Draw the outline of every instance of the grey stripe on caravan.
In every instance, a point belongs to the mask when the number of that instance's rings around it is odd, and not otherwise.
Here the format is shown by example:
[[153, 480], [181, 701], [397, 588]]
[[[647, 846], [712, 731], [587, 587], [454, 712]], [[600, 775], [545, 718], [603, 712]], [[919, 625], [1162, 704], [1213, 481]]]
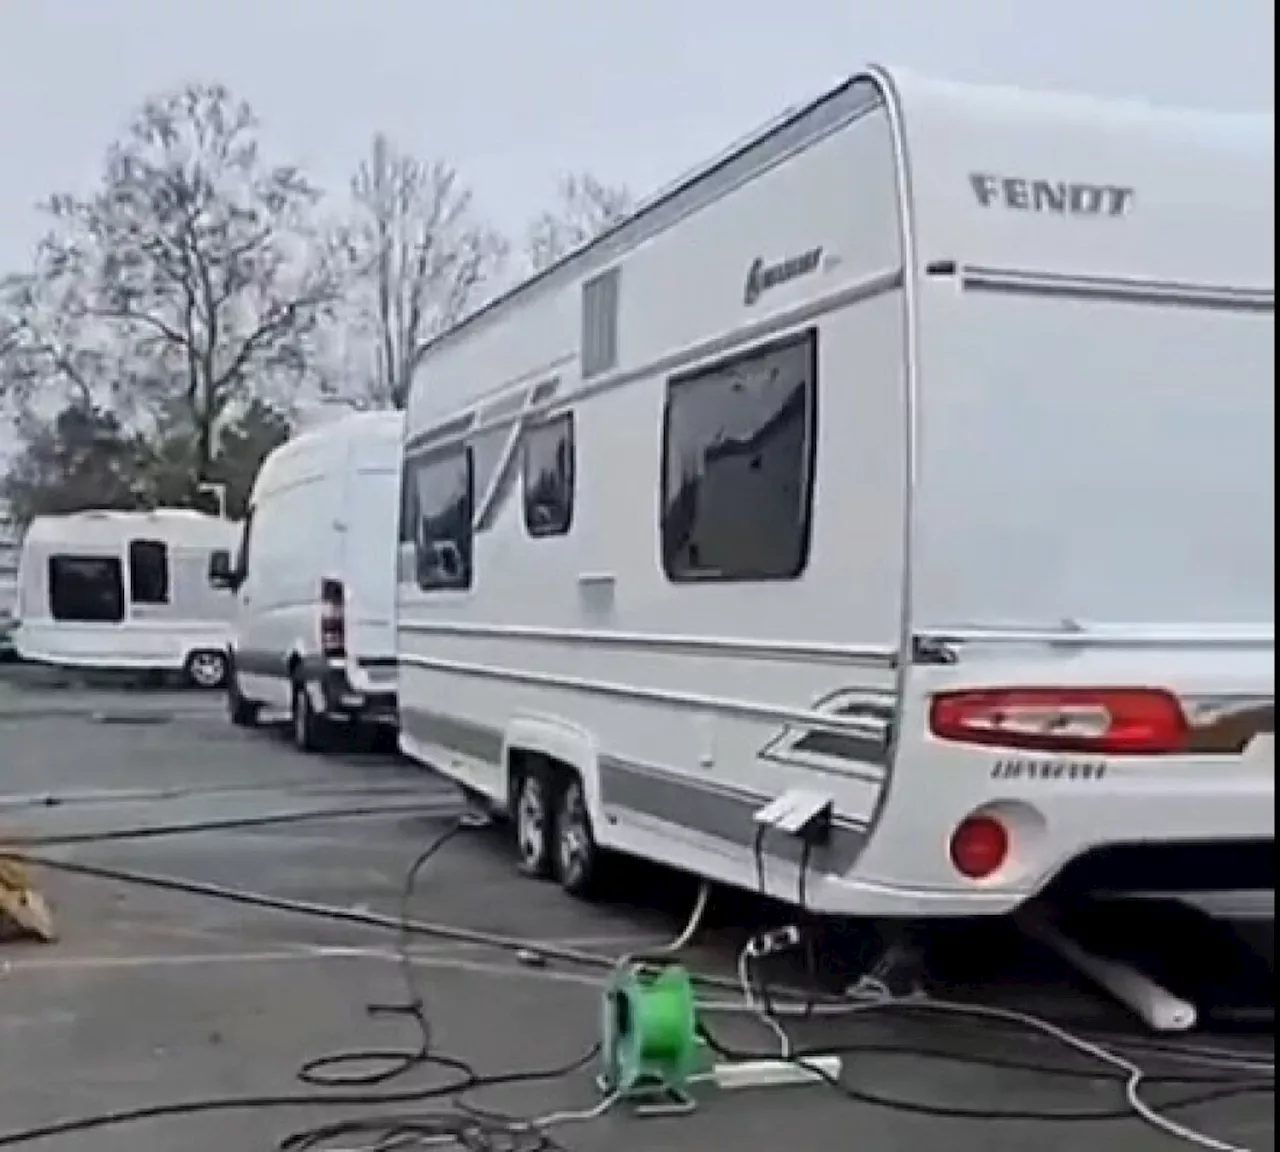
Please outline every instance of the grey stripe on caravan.
[[1274, 290], [1129, 278], [1058, 274], [1045, 272], [962, 265], [958, 271], [960, 283], [965, 290], [1076, 300], [1094, 300], [1129, 304], [1268, 314], [1274, 312]]
[[[624, 811], [648, 819], [680, 826], [743, 849], [753, 848], [757, 830], [753, 815], [773, 797], [700, 781], [604, 755], [599, 760], [601, 799], [607, 815], [615, 816]], [[503, 734], [495, 728], [436, 714], [421, 708], [401, 707], [401, 727], [411, 738], [487, 763], [500, 764], [504, 745]], [[851, 821], [839, 820], [834, 827], [830, 845], [812, 852], [813, 867], [838, 872], [847, 871], [857, 859], [867, 836], [864, 827]], [[769, 837], [761, 844], [764, 854], [798, 863], [802, 849], [792, 838]]]
[[410, 737], [482, 762], [501, 765], [506, 744], [502, 731], [494, 727], [443, 715], [429, 710], [402, 703], [399, 708], [401, 729]]
[[[741, 849], [752, 851], [760, 831], [754, 815], [775, 797], [744, 790], [731, 789], [701, 780], [609, 757], [599, 758], [601, 799], [608, 817], [632, 813], [693, 831]], [[808, 857], [815, 870], [845, 873], [855, 864], [868, 836], [865, 826], [847, 819], [837, 819], [828, 845], [813, 849]], [[793, 836], [765, 836], [761, 841], [761, 854], [799, 864], [805, 849]]]
[[858, 717], [845, 718], [808, 709], [787, 708], [738, 699], [644, 687], [599, 680], [401, 653], [399, 665], [534, 687], [562, 689], [636, 702], [735, 716], [756, 721], [876, 739], [882, 735], [883, 725]]
[[745, 348], [836, 311], [902, 290], [905, 280], [904, 268], [900, 266], [873, 273], [820, 297], [805, 301], [793, 308], [768, 315], [713, 338], [688, 345], [646, 363], [606, 374], [567, 390], [549, 401], [530, 406], [521, 414], [502, 416], [477, 422], [472, 413], [452, 419], [409, 438], [406, 444], [406, 454], [418, 454], [425, 449], [434, 450], [478, 434], [564, 409], [599, 394], [654, 376], [667, 376], [686, 368]]
[[890, 647], [860, 646], [690, 635], [614, 631], [601, 629], [575, 629], [517, 625], [405, 619], [402, 611], [399, 629], [412, 634], [464, 638], [506, 639], [532, 643], [547, 643], [586, 647], [630, 649], [676, 655], [719, 655], [793, 662], [814, 662], [891, 670], [897, 667], [898, 652]]

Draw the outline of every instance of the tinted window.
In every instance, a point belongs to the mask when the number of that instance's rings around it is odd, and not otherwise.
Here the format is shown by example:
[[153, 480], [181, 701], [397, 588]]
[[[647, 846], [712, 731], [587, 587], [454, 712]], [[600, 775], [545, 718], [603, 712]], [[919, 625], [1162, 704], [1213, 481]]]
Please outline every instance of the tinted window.
[[415, 541], [418, 516], [417, 511], [417, 497], [415, 475], [415, 464], [411, 461], [406, 461], [402, 468], [401, 477], [399, 530], [398, 537], [400, 543], [411, 543]]
[[118, 623], [124, 620], [123, 568], [120, 560], [110, 557], [52, 556], [48, 563], [50, 613], [54, 620], [68, 622]]
[[170, 602], [168, 548], [161, 542], [140, 540], [131, 542], [129, 549], [130, 598], [132, 603], [143, 605], [163, 605]]
[[554, 420], [527, 430], [524, 448], [523, 474], [525, 526], [534, 537], [561, 535], [568, 533], [572, 522], [574, 495], [574, 426], [572, 414], [566, 414]]
[[669, 381], [665, 427], [661, 535], [664, 568], [672, 581], [794, 579], [804, 570], [808, 552], [816, 406], [816, 331], [793, 337]]
[[417, 582], [423, 590], [458, 590], [470, 588], [472, 581], [472, 526], [474, 502], [472, 458], [469, 449], [456, 449], [410, 464], [417, 523], [414, 542]]

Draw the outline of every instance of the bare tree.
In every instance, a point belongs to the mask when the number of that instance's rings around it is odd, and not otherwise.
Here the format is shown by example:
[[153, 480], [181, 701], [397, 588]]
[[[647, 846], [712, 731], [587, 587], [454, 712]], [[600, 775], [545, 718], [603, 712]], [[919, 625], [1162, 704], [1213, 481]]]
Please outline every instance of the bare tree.
[[555, 207], [540, 214], [531, 225], [526, 240], [526, 255], [533, 271], [542, 270], [589, 241], [630, 214], [634, 207], [633, 197], [625, 188], [606, 185], [587, 172], [563, 177], [558, 188], [558, 201]]
[[371, 370], [364, 399], [380, 406], [403, 408], [424, 347], [436, 335], [453, 324], [477, 304], [505, 258], [506, 244], [499, 235], [476, 217], [472, 195], [453, 168], [442, 162], [426, 162], [401, 152], [382, 134], [374, 138], [369, 158], [361, 164], [351, 182], [355, 214], [348, 237], [358, 323], [371, 345]]
[[33, 404], [51, 409], [48, 415], [68, 403], [89, 407], [110, 401], [120, 375], [118, 363], [113, 370], [110, 346], [100, 340], [85, 319], [86, 305], [80, 285], [50, 274], [50, 241], [46, 241], [38, 250], [35, 269], [30, 273], [10, 275], [0, 281], [0, 404], [15, 415], [26, 415]]
[[[257, 120], [251, 108], [220, 85], [197, 84], [147, 100], [108, 155], [101, 184], [91, 197], [55, 196], [47, 205], [57, 228], [45, 247], [45, 262], [36, 279], [43, 293], [56, 297], [58, 323], [78, 329], [82, 356], [85, 331], [131, 353], [116, 383], [116, 390], [141, 405], [182, 414], [191, 435], [193, 480], [202, 480], [215, 456], [218, 425], [270, 383], [295, 382], [304, 370], [307, 339], [336, 297], [334, 268], [312, 225], [318, 193], [294, 166], [268, 164], [261, 156]], [[68, 378], [79, 361], [51, 351], [45, 357]]]

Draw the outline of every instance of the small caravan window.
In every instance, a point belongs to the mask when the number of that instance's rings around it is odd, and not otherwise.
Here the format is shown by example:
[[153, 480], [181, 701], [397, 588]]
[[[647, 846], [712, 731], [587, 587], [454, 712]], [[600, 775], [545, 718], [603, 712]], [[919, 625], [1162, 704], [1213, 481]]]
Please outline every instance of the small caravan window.
[[150, 540], [134, 540], [129, 545], [129, 574], [131, 603], [142, 605], [165, 605], [170, 600], [168, 549], [164, 543]]
[[794, 579], [804, 570], [808, 556], [816, 413], [816, 333], [815, 329], [669, 380], [665, 419], [661, 505], [661, 544], [664, 569], [672, 581], [736, 580], [753, 581]]
[[542, 537], [568, 534], [573, 516], [575, 465], [574, 426], [572, 413], [567, 413], [557, 418], [531, 428], [526, 434], [523, 465], [524, 515], [526, 528], [531, 536]]
[[48, 560], [48, 586], [50, 613], [54, 621], [74, 623], [119, 623], [124, 620], [125, 612], [122, 563], [114, 557], [55, 555]]
[[417, 516], [415, 547], [417, 581], [420, 588], [429, 591], [470, 589], [472, 582], [472, 526], [474, 507], [474, 485], [472, 456], [469, 448], [454, 448], [410, 464]]

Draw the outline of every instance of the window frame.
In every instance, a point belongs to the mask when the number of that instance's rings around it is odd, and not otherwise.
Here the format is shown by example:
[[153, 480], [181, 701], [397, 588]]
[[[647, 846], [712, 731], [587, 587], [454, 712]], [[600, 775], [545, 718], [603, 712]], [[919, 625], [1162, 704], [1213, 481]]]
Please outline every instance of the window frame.
[[[528, 536], [535, 539], [555, 538], [568, 535], [571, 531], [575, 517], [577, 472], [576, 461], [576, 424], [573, 411], [569, 410], [532, 424], [526, 431], [522, 448], [521, 470], [522, 508], [524, 524]], [[551, 432], [559, 428], [564, 428], [564, 441], [568, 444], [567, 509], [563, 521], [550, 526], [537, 526], [532, 523], [531, 514], [533, 506], [530, 502], [530, 462], [532, 439], [535, 434]]]
[[[414, 552], [414, 582], [420, 592], [427, 594], [471, 592], [475, 582], [475, 522], [476, 505], [474, 456], [470, 444], [456, 444], [434, 449], [406, 462], [413, 484], [415, 518], [412, 541]], [[418, 484], [418, 470], [459, 459], [465, 463], [467, 513], [465, 519], [467, 538], [464, 573], [465, 580], [424, 583], [422, 572], [422, 510]]]
[[[819, 330], [817, 325], [810, 325], [800, 330], [767, 340], [669, 376], [665, 382], [658, 502], [658, 538], [659, 564], [669, 583], [679, 585], [752, 583], [762, 584], [783, 583], [800, 579], [807, 570], [811, 554], [818, 447], [818, 404]], [[804, 495], [800, 516], [797, 562], [787, 572], [746, 570], [729, 573], [711, 570], [674, 570], [668, 556], [666, 523], [670, 492], [670, 469], [672, 442], [673, 393], [683, 387], [695, 387], [737, 367], [792, 349], [800, 350], [805, 360], [805, 418], [802, 479]]]
[[255, 524], [257, 509], [256, 505], [250, 505], [246, 511], [238, 544], [234, 556], [234, 571], [237, 587], [241, 586], [248, 580], [253, 550], [253, 531]]
[[[149, 608], [170, 606], [173, 602], [172, 569], [169, 545], [165, 541], [149, 538], [137, 538], [129, 540], [127, 550], [127, 560], [129, 580], [128, 597], [130, 605]], [[137, 574], [140, 556], [144, 554], [143, 550], [147, 550], [153, 556], [158, 555], [162, 564], [160, 585], [161, 591], [159, 598], [139, 599]]]
[[[125, 565], [122, 557], [115, 555], [58, 552], [48, 554], [46, 562], [47, 598], [50, 618], [57, 624], [76, 625], [98, 625], [117, 626], [125, 624], [129, 617], [129, 597], [125, 587]], [[55, 583], [55, 567], [61, 563], [90, 563], [102, 565], [113, 572], [119, 595], [119, 614], [108, 617], [87, 617], [83, 615], [69, 615], [59, 613], [56, 606]]]

